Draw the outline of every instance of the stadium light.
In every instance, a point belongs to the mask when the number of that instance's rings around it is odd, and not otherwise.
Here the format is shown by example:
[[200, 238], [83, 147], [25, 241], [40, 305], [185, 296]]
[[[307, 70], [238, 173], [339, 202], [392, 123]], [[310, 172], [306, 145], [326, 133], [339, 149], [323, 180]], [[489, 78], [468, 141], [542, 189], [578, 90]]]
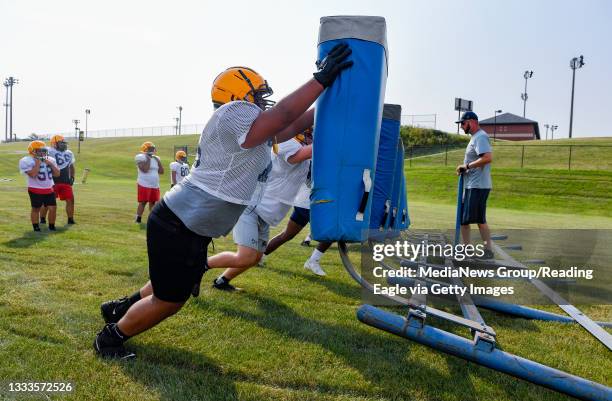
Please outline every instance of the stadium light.
[[527, 80], [533, 76], [533, 71], [526, 70], [523, 76], [525, 80], [525, 88], [524, 93], [521, 94], [521, 98], [524, 102], [524, 107], [523, 118], [525, 118], [526, 112], [526, 103], [528, 98], [527, 89]]
[[79, 134], [78, 125], [80, 122], [81, 121], [77, 119], [73, 119], [72, 121], [75, 125], [75, 139], [79, 140], [78, 136]]
[[570, 140], [572, 138], [573, 118], [574, 97], [575, 75], [576, 69], [582, 68], [584, 65], [584, 56], [580, 55], [579, 57], [575, 57], [570, 60], [570, 67], [572, 70], [572, 81], [571, 100], [570, 115], [569, 136]]
[[[4, 80], [4, 85], [7, 89], [7, 103], [5, 103], [6, 111], [8, 111], [8, 128], [9, 126], [8, 133], [9, 141], [13, 141], [13, 104], [12, 100], [13, 88], [14, 85], [19, 83], [18, 78], [10, 77]], [[16, 141], [16, 134], [15, 139]]]
[[182, 116], [182, 106], [178, 106], [177, 109], [179, 110], [178, 127], [178, 135], [181, 135]]
[[85, 112], [85, 138], [88, 138], [88, 116], [90, 113], [90, 109], [86, 109]]
[[544, 126], [546, 129], [546, 140], [548, 140], [548, 130], [550, 127], [550, 125], [548, 124], [544, 124]]
[[502, 113], [502, 112], [501, 108], [500, 110], [495, 110], [494, 113], [494, 131], [493, 140], [495, 143], [496, 139], [496, 120], [497, 114]]
[[551, 128], [551, 140], [554, 140], [554, 132], [557, 128], [558, 130], [558, 125], [551, 125], [550, 130]]

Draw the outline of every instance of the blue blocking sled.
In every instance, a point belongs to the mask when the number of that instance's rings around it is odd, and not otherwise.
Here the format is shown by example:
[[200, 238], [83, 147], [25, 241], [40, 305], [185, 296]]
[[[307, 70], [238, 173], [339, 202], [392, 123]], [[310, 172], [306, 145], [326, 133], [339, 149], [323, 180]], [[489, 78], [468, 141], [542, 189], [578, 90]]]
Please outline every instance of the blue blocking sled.
[[336, 241], [359, 242], [365, 239], [369, 227], [373, 185], [387, 72], [386, 27], [384, 17], [374, 17], [338, 16], [340, 17], [322, 17], [319, 35], [318, 54], [321, 61], [337, 43], [347, 42], [353, 51], [349, 59], [354, 61], [353, 67], [342, 72], [338, 78], [317, 100], [315, 116], [315, 136], [313, 155], [313, 186], [311, 196], [311, 223], [312, 237], [319, 241]]

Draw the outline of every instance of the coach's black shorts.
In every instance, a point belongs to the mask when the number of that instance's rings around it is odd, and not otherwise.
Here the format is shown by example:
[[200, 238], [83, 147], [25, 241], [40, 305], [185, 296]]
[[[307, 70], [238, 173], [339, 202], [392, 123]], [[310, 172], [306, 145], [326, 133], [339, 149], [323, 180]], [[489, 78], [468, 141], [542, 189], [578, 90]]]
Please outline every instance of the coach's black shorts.
[[486, 208], [487, 200], [491, 189], [473, 188], [465, 190], [462, 212], [461, 225], [476, 224], [486, 224]]
[[47, 194], [38, 194], [28, 191], [32, 208], [39, 208], [43, 206], [56, 206], [56, 196], [54, 192]]
[[167, 206], [163, 200], [153, 208], [147, 222], [147, 243], [149, 263], [149, 274], [155, 296], [163, 301], [172, 302], [186, 302], [190, 296], [195, 283], [200, 277], [202, 267], [207, 263], [207, 247], [212, 238], [198, 235], [187, 228], [182, 222]]
[[291, 216], [290, 215], [290, 219], [298, 225], [302, 227], [306, 226], [309, 222], [310, 218], [310, 213], [309, 209], [294, 206], [294, 209]]

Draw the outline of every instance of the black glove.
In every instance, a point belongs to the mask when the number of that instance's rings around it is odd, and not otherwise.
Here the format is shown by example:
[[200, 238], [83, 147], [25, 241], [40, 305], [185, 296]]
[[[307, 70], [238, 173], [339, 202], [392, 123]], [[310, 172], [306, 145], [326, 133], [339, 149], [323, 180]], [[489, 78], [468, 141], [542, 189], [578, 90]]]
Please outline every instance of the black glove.
[[347, 43], [340, 43], [335, 46], [332, 49], [323, 60], [315, 62], [319, 70], [313, 74], [314, 78], [325, 88], [329, 87], [334, 81], [341, 71], [353, 65], [353, 61], [344, 61], [352, 52]]
[[69, 184], [72, 186], [74, 183], [74, 177], [69, 177]]

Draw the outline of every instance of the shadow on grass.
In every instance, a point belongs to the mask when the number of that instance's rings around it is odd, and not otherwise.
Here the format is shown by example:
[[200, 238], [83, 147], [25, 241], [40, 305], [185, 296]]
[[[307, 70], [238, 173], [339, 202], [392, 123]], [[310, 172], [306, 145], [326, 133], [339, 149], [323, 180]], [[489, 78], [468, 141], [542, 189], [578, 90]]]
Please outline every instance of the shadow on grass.
[[[256, 324], [267, 330], [273, 330], [280, 334], [301, 342], [319, 345], [343, 359], [348, 365], [357, 370], [374, 385], [372, 392], [363, 396], [388, 397], [392, 399], [411, 399], [416, 394], [425, 395], [425, 399], [439, 399], [441, 394], [456, 394], [459, 388], [474, 392], [474, 388], [470, 378], [466, 375], [450, 376], [427, 365], [410, 361], [406, 354], [411, 349], [408, 341], [382, 334], [376, 334], [344, 325], [321, 322], [303, 317], [287, 306], [270, 298], [247, 294], [241, 294], [250, 301], [246, 305], [258, 305], [259, 311], [254, 313], [246, 310], [238, 310], [223, 306], [217, 308], [228, 317], [243, 319]], [[449, 361], [451, 371], [465, 371], [465, 361], [452, 358]], [[322, 383], [317, 383], [317, 388], [322, 390]], [[355, 389], [346, 390], [354, 393]]]
[[28, 248], [37, 243], [45, 240], [50, 236], [58, 235], [67, 230], [66, 228], [62, 227], [57, 227], [55, 232], [47, 230], [46, 226], [41, 226], [41, 231], [37, 232], [30, 230], [24, 232], [21, 237], [15, 238], [5, 242], [2, 244], [10, 248]]
[[359, 285], [350, 285], [338, 280], [335, 280], [328, 277], [323, 277], [317, 276], [311, 273], [307, 273], [304, 269], [300, 267], [300, 270], [293, 270], [291, 271], [283, 269], [266, 266], [265, 270], [268, 270], [288, 278], [299, 277], [317, 285], [322, 285], [332, 292], [340, 296], [350, 298], [359, 299], [361, 292]]
[[155, 345], [145, 345], [147, 346], [134, 347], [139, 357], [131, 363], [122, 363], [121, 368], [134, 379], [159, 394], [160, 400], [176, 401], [181, 400], [237, 400], [238, 398], [233, 378], [223, 372], [219, 366], [204, 355], [177, 348], [166, 347]]

